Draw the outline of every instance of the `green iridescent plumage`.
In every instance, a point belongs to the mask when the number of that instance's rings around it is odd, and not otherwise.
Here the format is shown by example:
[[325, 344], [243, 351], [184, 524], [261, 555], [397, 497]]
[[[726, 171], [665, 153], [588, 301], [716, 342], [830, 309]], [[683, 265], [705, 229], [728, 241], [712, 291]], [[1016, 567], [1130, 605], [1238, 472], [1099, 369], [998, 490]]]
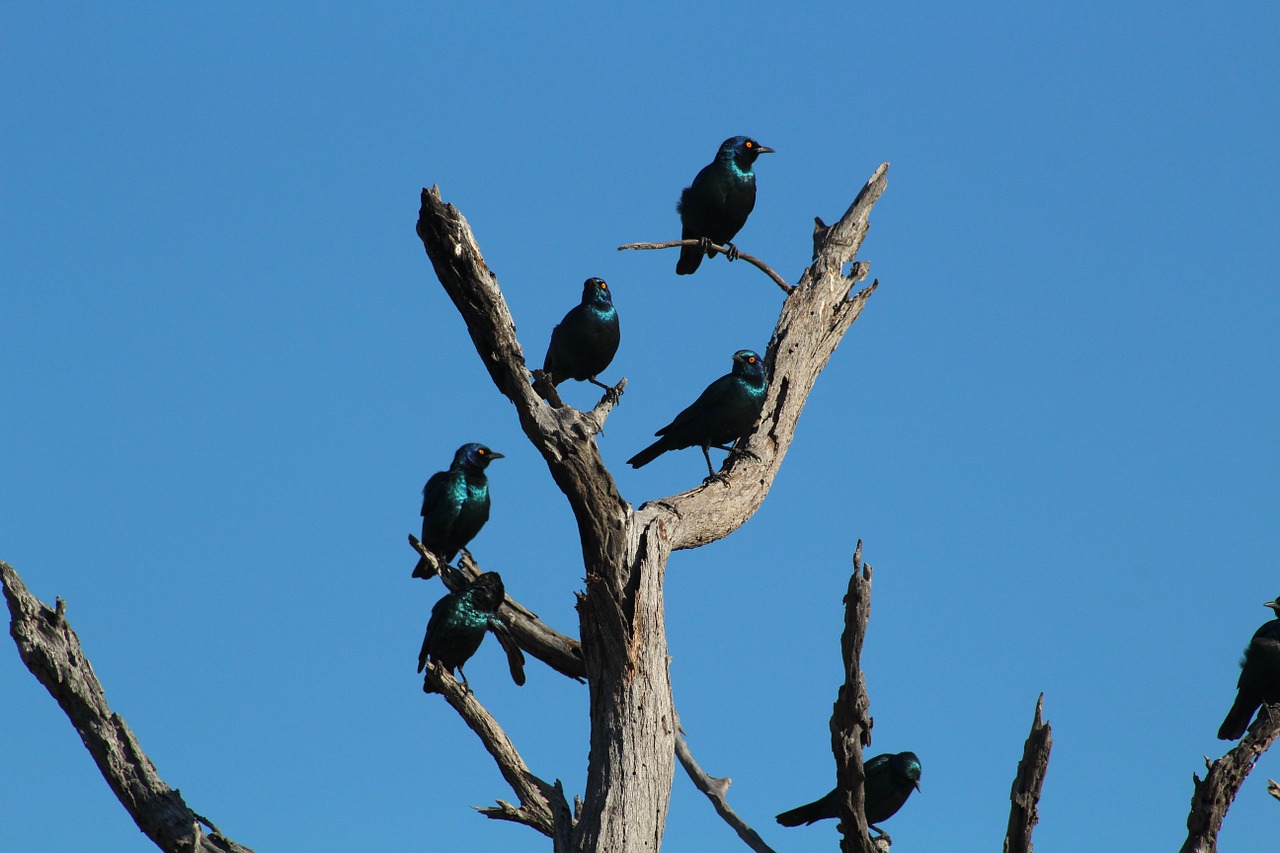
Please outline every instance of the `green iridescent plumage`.
[[568, 379], [590, 382], [604, 388], [610, 387], [597, 380], [597, 375], [608, 367], [617, 351], [620, 341], [620, 328], [618, 314], [613, 304], [609, 287], [603, 279], [593, 277], [585, 280], [580, 304], [571, 309], [553, 330], [543, 369], [554, 386]]
[[1244, 652], [1241, 665], [1237, 696], [1218, 733], [1219, 739], [1234, 740], [1242, 737], [1248, 728], [1256, 711], [1262, 703], [1280, 702], [1280, 595], [1264, 604], [1276, 613], [1277, 618], [1264, 623], [1254, 634]]
[[[433, 474], [424, 485], [422, 509], [422, 544], [448, 562], [473, 539], [489, 518], [490, 502], [487, 477], [484, 471], [490, 462], [503, 456], [482, 444], [468, 443], [458, 449], [448, 470]], [[435, 573], [424, 558], [415, 567], [413, 577], [429, 578]]]
[[[418, 672], [423, 672], [428, 660], [440, 662], [451, 674], [456, 668], [465, 687], [467, 681], [462, 667], [478, 650], [487, 631], [494, 632], [507, 655], [511, 674], [517, 685], [524, 685], [523, 655], [498, 614], [506, 593], [499, 573], [489, 572], [479, 576], [462, 590], [446, 594], [433, 607], [418, 659]], [[424, 680], [423, 692], [434, 692]]]
[[[753, 165], [758, 155], [775, 151], [745, 136], [736, 136], [723, 141], [714, 160], [698, 173], [690, 186], [683, 190], [677, 208], [682, 224], [682, 239], [701, 239], [730, 248], [729, 260], [737, 258], [737, 250], [730, 242], [743, 226], [754, 207], [756, 196], [756, 185]], [[692, 274], [700, 265], [705, 250], [708, 258], [714, 253], [698, 246], [683, 246], [675, 271], [680, 275]]]

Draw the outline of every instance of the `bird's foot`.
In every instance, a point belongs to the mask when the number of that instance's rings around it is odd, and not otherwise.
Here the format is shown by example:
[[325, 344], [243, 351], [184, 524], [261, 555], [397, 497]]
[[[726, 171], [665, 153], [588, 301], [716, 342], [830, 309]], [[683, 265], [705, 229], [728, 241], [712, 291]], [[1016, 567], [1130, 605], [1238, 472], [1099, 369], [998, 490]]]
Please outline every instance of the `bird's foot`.
[[877, 835], [876, 840], [883, 839], [887, 845], [891, 846], [892, 842], [891, 837], [879, 827], [873, 824], [868, 824], [868, 830], [873, 830]]
[[700, 251], [708, 257], [713, 257], [715, 253], [714, 244], [710, 238], [705, 236], [700, 238]]
[[762, 462], [762, 458], [754, 452], [744, 448], [737, 448], [735, 447], [729, 451], [729, 459], [731, 460], [742, 457], [747, 457], [757, 462]]
[[718, 482], [728, 488], [729, 484], [727, 475], [720, 472], [713, 472], [703, 479], [703, 486], [709, 485], [713, 482]]
[[731, 262], [736, 260], [740, 257], [738, 248], [733, 243], [726, 243], [726, 252], [725, 252], [727, 259]]

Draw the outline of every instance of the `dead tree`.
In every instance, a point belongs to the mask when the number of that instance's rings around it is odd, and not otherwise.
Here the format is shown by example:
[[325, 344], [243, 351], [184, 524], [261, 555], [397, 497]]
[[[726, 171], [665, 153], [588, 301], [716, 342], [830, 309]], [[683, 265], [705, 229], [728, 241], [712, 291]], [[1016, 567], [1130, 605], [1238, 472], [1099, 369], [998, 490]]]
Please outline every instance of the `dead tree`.
[[[595, 440], [621, 389], [608, 392], [591, 412], [549, 406], [536, 392], [503, 295], [464, 217], [433, 188], [423, 190], [417, 230], [440, 282], [458, 310], [497, 389], [514, 404], [523, 431], [547, 463], [550, 474], [571, 505], [579, 530], [587, 588], [578, 598], [581, 650], [590, 697], [591, 736], [586, 791], [573, 816], [557, 787], [535, 779], [499, 733], [467, 718], [509, 780], [519, 779], [520, 806], [501, 804], [489, 816], [523, 822], [551, 836], [557, 851], [657, 851], [661, 846], [675, 762], [677, 725], [669, 677], [662, 597], [666, 563], [671, 552], [714, 542], [738, 529], [761, 505], [793, 439], [799, 415], [820, 371], [875, 289], [876, 282], [858, 291], [869, 265], [853, 261], [867, 231], [870, 211], [885, 189], [888, 165], [882, 164], [837, 223], [815, 227], [813, 261], [787, 295], [765, 357], [769, 383], [762, 416], [720, 473], [723, 479], [634, 508], [624, 500], [601, 457]], [[450, 678], [437, 672], [447, 698]]]

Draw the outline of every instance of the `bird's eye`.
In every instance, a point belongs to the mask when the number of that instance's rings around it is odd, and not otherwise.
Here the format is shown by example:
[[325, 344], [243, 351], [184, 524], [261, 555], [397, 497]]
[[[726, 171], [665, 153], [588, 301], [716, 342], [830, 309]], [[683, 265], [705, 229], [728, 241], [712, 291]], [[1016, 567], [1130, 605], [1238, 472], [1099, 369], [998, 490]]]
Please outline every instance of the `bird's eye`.
[[606, 283], [602, 282], [598, 285], [600, 289], [606, 291], [608, 290], [608, 287]]
[[477, 455], [482, 456], [486, 455], [486, 451], [482, 448], [480, 448], [476, 450], [477, 454]]
[[750, 140], [745, 141], [745, 147], [749, 149], [753, 147], [754, 147], [754, 143]]
[[748, 357], [747, 361], [750, 363], [754, 364], [756, 362], [756, 358], [754, 357]]

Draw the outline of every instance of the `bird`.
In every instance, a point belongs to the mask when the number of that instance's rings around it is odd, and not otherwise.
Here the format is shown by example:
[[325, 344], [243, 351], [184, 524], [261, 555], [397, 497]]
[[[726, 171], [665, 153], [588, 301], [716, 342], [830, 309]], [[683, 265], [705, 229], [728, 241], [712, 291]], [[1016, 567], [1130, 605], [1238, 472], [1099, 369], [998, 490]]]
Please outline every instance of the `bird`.
[[756, 186], [753, 165], [759, 154], [776, 152], [746, 136], [733, 136], [722, 143], [713, 161], [698, 172], [691, 185], [683, 190], [677, 205], [682, 225], [682, 239], [698, 239], [703, 241], [702, 246], [682, 246], [676, 269], [678, 275], [692, 274], [698, 269], [704, 252], [709, 258], [715, 254], [706, 243], [727, 245], [729, 260], [735, 260], [739, 252], [730, 242], [743, 226], [755, 206]]
[[[490, 462], [504, 456], [479, 443], [466, 443], [458, 449], [448, 470], [433, 474], [424, 485], [421, 513], [423, 519], [421, 543], [427, 548], [440, 555], [448, 562], [474, 538], [488, 520], [490, 512], [490, 498], [485, 470]], [[429, 578], [436, 573], [425, 558], [420, 559], [413, 572], [412, 577]]]
[[672, 422], [655, 433], [660, 438], [627, 461], [634, 468], [641, 468], [666, 451], [700, 446], [706, 459], [710, 478], [715, 478], [708, 451], [709, 447], [734, 452], [729, 445], [741, 438], [751, 429], [762, 410], [767, 386], [763, 361], [753, 350], [743, 349], [734, 353], [732, 371], [710, 384], [691, 405], [678, 414]]
[[[418, 660], [418, 673], [424, 672], [428, 660], [440, 662], [452, 675], [456, 668], [464, 686], [470, 689], [462, 666], [477, 652], [487, 631], [493, 631], [507, 655], [512, 678], [519, 687], [525, 683], [523, 654], [511, 636], [507, 627], [497, 614], [504, 600], [505, 588], [498, 572], [487, 572], [477, 577], [460, 590], [446, 594], [433, 606]], [[423, 692], [435, 692], [424, 679]]]
[[1218, 739], [1235, 740], [1244, 735], [1256, 711], [1262, 703], [1280, 702], [1280, 595], [1271, 601], [1265, 602], [1264, 606], [1271, 608], [1277, 617], [1263, 624], [1254, 634], [1244, 652], [1240, 664], [1241, 668], [1236, 699], [1218, 731]]
[[554, 387], [566, 379], [585, 380], [605, 389], [610, 387], [597, 380], [598, 374], [608, 367], [617, 351], [620, 341], [619, 316], [613, 304], [609, 285], [602, 278], [592, 277], [584, 282], [581, 303], [570, 310], [553, 330], [543, 368]]
[[[883, 834], [875, 825], [893, 816], [903, 806], [913, 790], [920, 790], [921, 764], [914, 752], [877, 755], [864, 763], [865, 778], [864, 791], [864, 813], [868, 826]], [[815, 802], [778, 814], [776, 819], [779, 824], [790, 827], [813, 823], [820, 820], [838, 818], [840, 790], [836, 788]]]

